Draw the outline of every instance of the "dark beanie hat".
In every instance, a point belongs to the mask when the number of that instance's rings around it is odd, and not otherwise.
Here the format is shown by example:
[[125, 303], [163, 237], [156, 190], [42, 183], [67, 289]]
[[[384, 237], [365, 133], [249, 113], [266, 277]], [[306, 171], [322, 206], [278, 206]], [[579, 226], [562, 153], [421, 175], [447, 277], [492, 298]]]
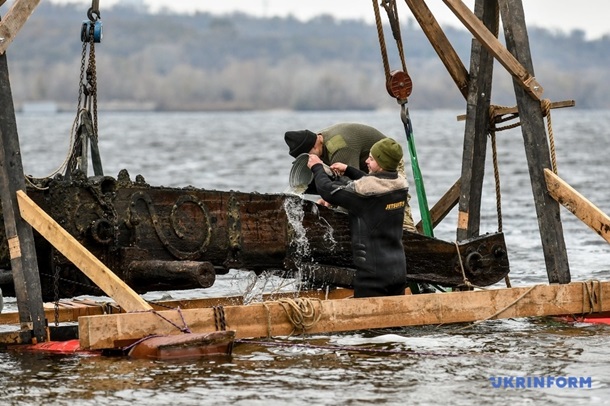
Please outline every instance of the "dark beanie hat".
[[287, 131], [285, 134], [285, 143], [290, 147], [289, 154], [295, 158], [304, 153], [308, 153], [314, 146], [316, 142], [317, 136], [314, 132], [307, 130], [301, 130], [297, 131]]
[[381, 168], [387, 171], [396, 171], [399, 164], [403, 156], [403, 151], [401, 146], [393, 138], [384, 138], [374, 144], [371, 148], [370, 153]]

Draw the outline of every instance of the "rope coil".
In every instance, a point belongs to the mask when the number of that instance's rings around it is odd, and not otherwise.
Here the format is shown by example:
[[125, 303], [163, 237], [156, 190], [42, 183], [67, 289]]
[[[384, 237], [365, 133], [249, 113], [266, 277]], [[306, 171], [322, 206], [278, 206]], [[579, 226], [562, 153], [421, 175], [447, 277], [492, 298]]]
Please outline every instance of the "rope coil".
[[[291, 336], [298, 331], [301, 335], [313, 327], [320, 319], [322, 315], [322, 302], [320, 299], [300, 298], [295, 299], [287, 298], [282, 298], [277, 301], [283, 309], [288, 319], [293, 326], [293, 329], [289, 335]], [[267, 312], [268, 331], [267, 338], [271, 338], [272, 336], [271, 312], [267, 304], [263, 303], [264, 308]], [[318, 306], [314, 306], [314, 302], [318, 302]]]

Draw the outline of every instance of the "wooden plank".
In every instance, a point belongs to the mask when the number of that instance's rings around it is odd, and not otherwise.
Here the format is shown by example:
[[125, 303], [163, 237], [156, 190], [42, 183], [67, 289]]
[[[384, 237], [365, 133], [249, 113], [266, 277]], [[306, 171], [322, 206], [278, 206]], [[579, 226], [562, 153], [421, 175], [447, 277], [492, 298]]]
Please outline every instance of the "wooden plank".
[[[25, 335], [19, 331], [4, 331], [0, 333], [0, 349], [7, 345], [26, 344], [31, 344], [32, 340], [31, 339], [31, 335]], [[43, 341], [38, 341], [41, 342]]]
[[[458, 179], [430, 210], [430, 215], [433, 227], [436, 227], [449, 213], [457, 204], [459, 201], [461, 179]], [[423, 228], [421, 220], [416, 226], [417, 230], [422, 234]]]
[[[538, 100], [530, 96], [517, 81], [513, 81], [520, 117], [521, 127], [537, 216], [548, 279], [550, 283], [569, 283], [571, 279], [567, 254], [560, 215], [560, 206], [549, 194], [547, 190], [544, 169], [551, 168], [550, 150], [541, 106]], [[503, 22], [507, 47], [515, 56], [530, 72], [534, 72], [523, 8], [522, 0], [499, 0], [499, 4]]]
[[0, 55], [5, 53], [8, 47], [12, 42], [17, 34], [38, 5], [41, 0], [16, 0], [5, 16], [0, 22]]
[[[471, 50], [469, 94], [467, 100], [467, 120], [465, 125], [458, 214], [458, 222], [456, 236], [458, 241], [464, 240], [479, 234], [480, 224], [480, 211], [485, 170], [485, 164], [489, 123], [489, 111], [492, 89], [494, 61], [491, 53], [486, 50], [479, 41], [473, 40]], [[484, 27], [488, 27], [493, 31], [497, 31], [497, 1], [477, 0], [475, 4], [476, 16]]]
[[7, 58], [5, 54], [0, 54], [0, 196], [2, 203], [5, 232], [8, 244], [11, 266], [13, 285], [17, 302], [22, 331], [32, 331], [32, 336], [41, 342], [46, 335], [46, 326], [42, 302], [41, 284], [38, 269], [35, 244], [32, 228], [19, 216], [16, 190], [25, 190], [25, 183], [15, 114], [10, 83]]
[[17, 195], [21, 216], [62, 254], [73, 263], [103, 291], [117, 302], [117, 304], [127, 311], [135, 311], [152, 310], [152, 307], [83, 246], [71, 235], [31, 200], [24, 191], [20, 190]]
[[406, 2], [420, 26], [441, 60], [463, 96], [467, 99], [468, 91], [469, 75], [460, 58], [426, 4], [424, 0], [406, 0]]
[[[369, 298], [314, 301], [307, 303], [296, 303], [310, 306], [318, 320], [305, 333], [310, 334], [360, 330], [364, 329], [469, 322], [490, 319], [580, 314], [610, 310], [610, 301], [596, 301], [590, 306], [590, 292], [596, 292], [597, 298], [610, 296], [610, 282], [590, 282], [586, 284], [578, 282], [564, 285], [537, 285], [526, 287], [460, 292]], [[164, 335], [181, 333], [178, 327], [188, 327], [194, 334], [215, 331], [215, 309], [194, 309], [161, 311], [156, 314], [151, 312], [79, 317], [79, 338], [81, 347], [85, 349], [102, 349], [125, 345], [146, 336], [154, 334]], [[236, 338], [251, 338], [273, 336], [287, 336], [293, 332], [294, 326], [290, 321], [290, 312], [279, 301], [253, 304], [246, 306], [228, 306], [223, 308], [227, 330], [236, 330]]]
[[443, 0], [456, 16], [473, 35], [488, 51], [492, 53], [495, 57], [515, 79], [535, 100], [542, 100], [543, 87], [538, 83], [532, 73], [517, 60], [485, 26], [481, 21], [461, 0]]
[[[519, 111], [517, 106], [509, 107], [503, 107], [497, 106], [495, 109], [496, 116], [502, 116], [510, 114], [517, 114]], [[551, 102], [550, 108], [553, 109], [559, 108], [574, 107], [576, 102], [573, 100], [564, 100], [566, 101]], [[465, 115], [457, 115], [457, 121], [462, 121], [466, 120], [467, 116]]]
[[[89, 300], [61, 300], [58, 304], [58, 321], [61, 323], [78, 321], [78, 317], [85, 316], [118, 313], [125, 313], [122, 309], [114, 303], [106, 303]], [[193, 309], [217, 306], [244, 305], [244, 296], [228, 296], [223, 297], [161, 301], [149, 302], [153, 309], [158, 310], [177, 309]], [[313, 291], [287, 292], [263, 294], [262, 301], [270, 301], [285, 298], [293, 298], [298, 297], [324, 300], [333, 299], [341, 299], [353, 296], [353, 289], [331, 289], [328, 293], [318, 290]], [[19, 320], [18, 313], [12, 312], [0, 313], [0, 325], [18, 324]], [[52, 324], [55, 320], [55, 303], [47, 303], [44, 305], [46, 317]]]
[[544, 169], [545, 177], [548, 191], [553, 198], [571, 212], [605, 240], [610, 243], [610, 217], [604, 213], [596, 206], [582, 195], [549, 169]]

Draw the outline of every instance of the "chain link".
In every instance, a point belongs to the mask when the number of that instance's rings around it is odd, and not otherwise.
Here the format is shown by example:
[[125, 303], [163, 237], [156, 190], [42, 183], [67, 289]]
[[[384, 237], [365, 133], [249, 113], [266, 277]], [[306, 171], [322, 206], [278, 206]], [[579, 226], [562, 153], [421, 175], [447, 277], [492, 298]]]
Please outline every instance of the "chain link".
[[60, 268], [59, 266], [55, 266], [53, 278], [54, 296], [54, 308], [55, 326], [59, 326], [59, 280]]

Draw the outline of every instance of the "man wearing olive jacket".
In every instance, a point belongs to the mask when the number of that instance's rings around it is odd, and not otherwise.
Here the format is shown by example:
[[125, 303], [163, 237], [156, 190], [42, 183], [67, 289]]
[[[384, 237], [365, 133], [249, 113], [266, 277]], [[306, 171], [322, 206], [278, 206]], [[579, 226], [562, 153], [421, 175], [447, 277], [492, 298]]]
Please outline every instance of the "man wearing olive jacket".
[[[340, 162], [366, 172], [368, 168], [366, 163], [372, 146], [377, 142], [387, 138], [382, 132], [366, 124], [348, 122], [335, 124], [316, 133], [309, 130], [286, 131], [285, 136], [285, 141], [289, 148], [289, 154], [295, 158], [304, 153], [317, 155], [325, 165], [330, 165]], [[405, 212], [403, 228], [412, 232], [417, 232], [413, 220], [409, 203], [410, 195], [404, 208]], [[401, 156], [398, 168], [398, 173], [406, 178], [404, 162]], [[309, 192], [313, 193], [315, 191], [310, 187]]]

